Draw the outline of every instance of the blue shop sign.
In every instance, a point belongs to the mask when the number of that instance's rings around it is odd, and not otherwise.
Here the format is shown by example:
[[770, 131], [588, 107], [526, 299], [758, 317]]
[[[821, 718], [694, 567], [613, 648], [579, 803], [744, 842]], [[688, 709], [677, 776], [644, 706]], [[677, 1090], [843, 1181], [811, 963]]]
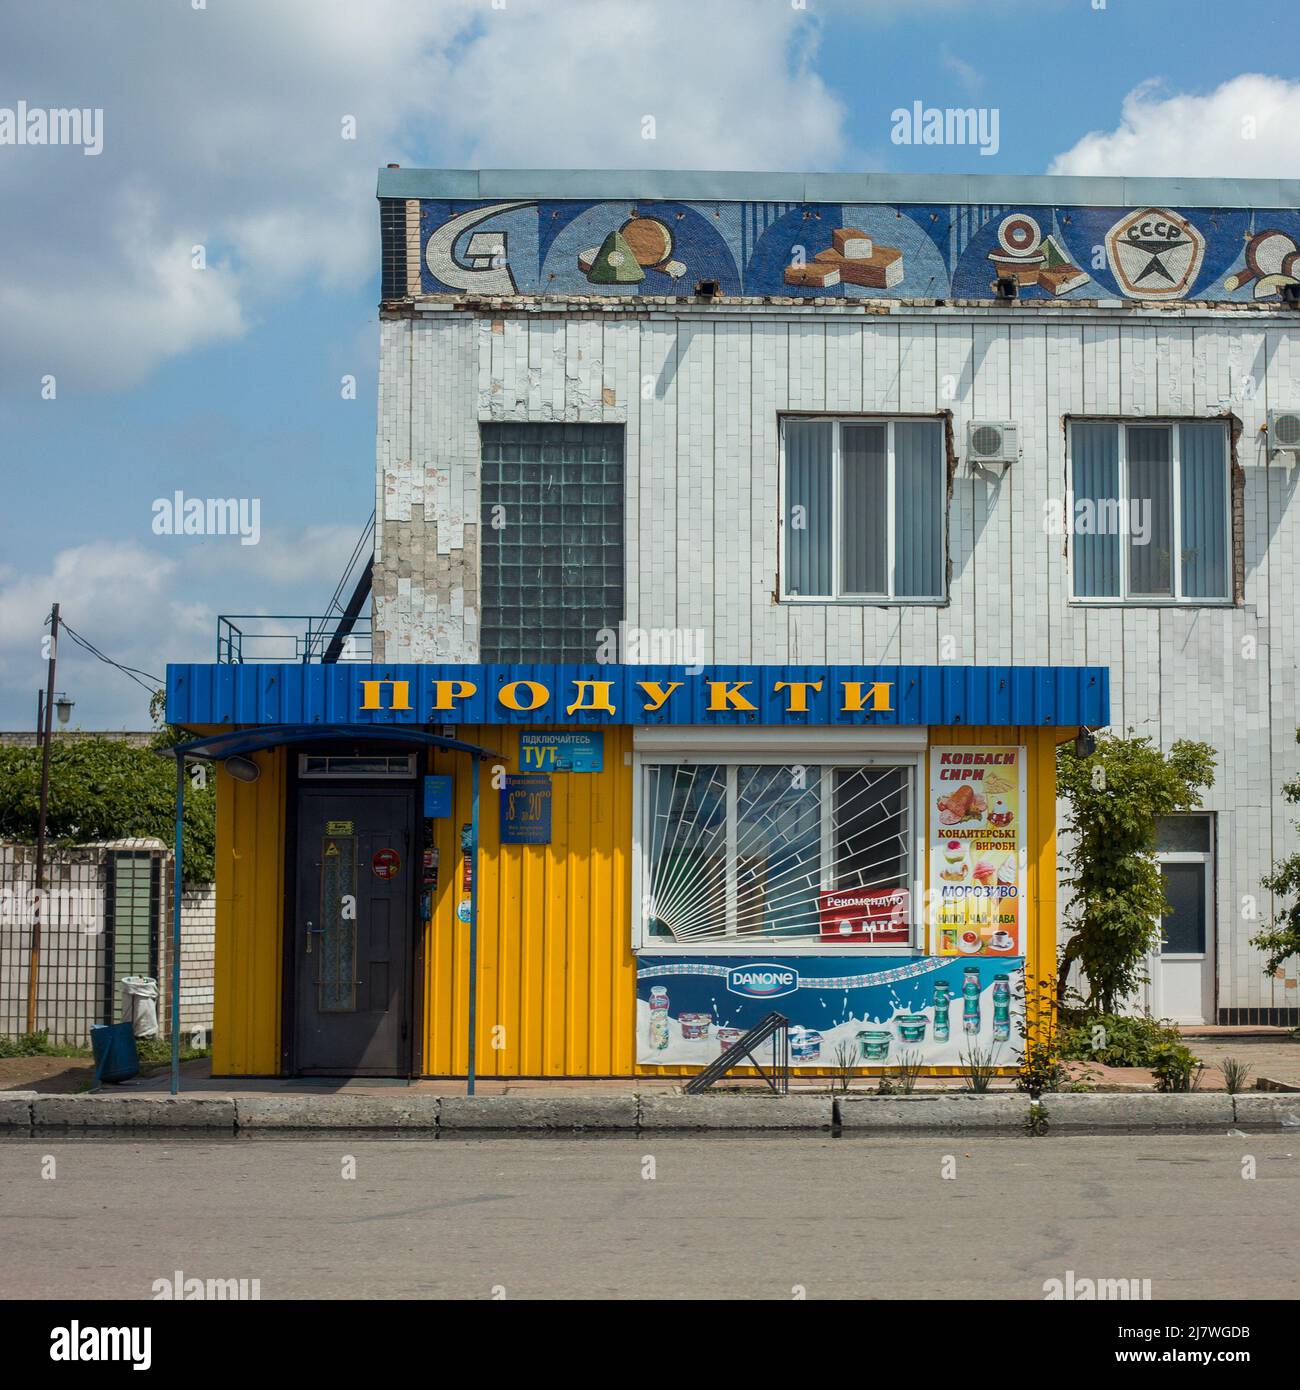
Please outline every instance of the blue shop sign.
[[548, 771], [589, 772], [597, 773], [603, 771], [603, 732], [567, 732], [524, 732], [520, 733], [519, 764], [525, 770], [532, 768]]
[[[1109, 671], [1096, 666], [846, 666], [728, 665], [697, 668], [623, 665], [320, 664], [266, 665], [261, 664], [169, 665], [166, 717], [180, 724], [317, 726], [325, 736], [364, 726], [425, 728], [470, 725], [557, 726], [556, 737], [571, 738], [563, 729], [637, 725], [798, 726], [941, 726], [1102, 727], [1109, 723]], [[599, 737], [590, 744], [554, 742], [557, 753], [571, 749], [568, 770], [592, 770]], [[567, 770], [549, 757], [544, 763], [524, 762], [523, 770]]]
[[425, 775], [423, 779], [423, 815], [425, 819], [445, 818], [451, 815], [453, 778], [449, 775]]
[[551, 842], [552, 785], [550, 776], [541, 774], [506, 775], [500, 794], [500, 844], [516, 844], [545, 845]]

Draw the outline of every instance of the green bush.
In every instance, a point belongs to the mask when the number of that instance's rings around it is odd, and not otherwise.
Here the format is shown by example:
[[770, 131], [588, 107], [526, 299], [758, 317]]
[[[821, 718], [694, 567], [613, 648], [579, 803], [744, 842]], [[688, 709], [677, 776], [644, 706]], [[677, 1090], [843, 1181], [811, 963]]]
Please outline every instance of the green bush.
[[0, 1036], [0, 1058], [30, 1057], [44, 1054], [48, 1048], [48, 1035], [45, 1031], [32, 1034], [26, 1034], [16, 1037]]
[[1157, 1046], [1155, 1060], [1152, 1065], [1158, 1091], [1166, 1092], [1184, 1092], [1196, 1089], [1200, 1080], [1200, 1063], [1186, 1046], [1179, 1042], [1166, 1042]]
[[1062, 1028], [1062, 1056], [1067, 1059], [1088, 1061], [1103, 1065], [1121, 1067], [1154, 1067], [1162, 1049], [1180, 1042], [1180, 1036], [1176, 1027], [1145, 1015], [1133, 1016], [1096, 1014], [1083, 1017]]
[[1158, 817], [1201, 806], [1203, 789], [1213, 784], [1215, 755], [1209, 744], [1177, 739], [1166, 753], [1147, 738], [1099, 734], [1094, 754], [1080, 759], [1068, 742], [1057, 751], [1057, 794], [1068, 803], [1070, 836], [1064, 856], [1064, 883], [1072, 892], [1068, 914], [1071, 933], [1059, 957], [1058, 994], [1063, 1001], [1070, 969], [1077, 963], [1087, 984], [1089, 1005], [1109, 1013], [1145, 979], [1145, 963], [1169, 908], [1154, 851]]
[[[170, 1035], [149, 1039], [141, 1038], [136, 1040], [137, 1054], [142, 1065], [151, 1065], [169, 1063], [171, 1058], [171, 1044]], [[205, 1047], [196, 1048], [183, 1038], [180, 1050], [180, 1060], [185, 1061], [208, 1056], [210, 1051]]]
[[1016, 1083], [1017, 1088], [1036, 1098], [1042, 1093], [1058, 1091], [1065, 1083], [1067, 1078], [1061, 1051], [1060, 1051], [1059, 1033], [1041, 1041], [1027, 1040], [1018, 1069]]
[[89, 1055], [89, 1049], [69, 1044], [61, 1044], [51, 1043], [46, 1030], [20, 1035], [16, 1037], [0, 1036], [0, 1058], [30, 1057], [39, 1056], [56, 1056], [75, 1057]]
[[[142, 748], [111, 738], [60, 739], [56, 734], [51, 746], [47, 834], [55, 845], [138, 837], [158, 838], [169, 847], [173, 842], [175, 814], [175, 765], [155, 750], [174, 740], [167, 729], [155, 735], [154, 746]], [[0, 838], [34, 844], [38, 829], [41, 750], [30, 746], [0, 747]], [[209, 774], [206, 787], [187, 785], [184, 827], [185, 882], [206, 883], [214, 876], [215, 830], [215, 783]]]

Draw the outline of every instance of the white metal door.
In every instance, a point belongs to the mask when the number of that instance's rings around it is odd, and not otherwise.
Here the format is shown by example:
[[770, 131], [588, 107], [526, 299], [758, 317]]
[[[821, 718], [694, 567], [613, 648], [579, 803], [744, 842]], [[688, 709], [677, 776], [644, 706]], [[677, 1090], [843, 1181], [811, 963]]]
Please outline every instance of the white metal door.
[[1180, 1024], [1196, 1024], [1214, 1021], [1214, 920], [1212, 859], [1210, 853], [1166, 852], [1158, 855], [1166, 897], [1173, 910], [1162, 920], [1162, 938], [1158, 954], [1153, 952], [1151, 1004], [1153, 1014]]

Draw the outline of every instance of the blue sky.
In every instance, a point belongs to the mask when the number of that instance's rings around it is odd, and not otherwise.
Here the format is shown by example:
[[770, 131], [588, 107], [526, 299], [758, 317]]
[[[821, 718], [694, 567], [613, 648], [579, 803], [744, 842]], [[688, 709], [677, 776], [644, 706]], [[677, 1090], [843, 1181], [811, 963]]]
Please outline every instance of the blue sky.
[[[0, 728], [29, 728], [42, 675], [41, 620], [55, 598], [79, 632], [122, 661], [160, 675], [167, 660], [212, 660], [217, 612], [320, 612], [373, 505], [378, 260], [374, 170], [384, 162], [462, 167], [659, 167], [1300, 176], [1300, 75], [1291, 59], [1295, 6], [1275, 0], [1106, 0], [821, 0], [505, 0], [378, 0], [367, 6], [324, 0], [149, 2], [71, 0], [11, 11], [0, 66], [0, 106], [102, 106], [104, 152], [0, 145], [0, 433], [6, 500], [0, 568]], [[82, 727], [144, 727], [148, 697], [136, 685], [63, 644], [58, 685], [73, 695]], [[914, 103], [997, 108], [1001, 148], [990, 158], [972, 148], [891, 144], [891, 111]], [[152, 501], [175, 493], [260, 498], [262, 539], [154, 536]], [[641, 139], [643, 114], [655, 114], [657, 139]], [[207, 269], [191, 268], [192, 245], [204, 245]], [[342, 376], [356, 377], [356, 399], [341, 398]], [[1255, 118], [1257, 137], [1242, 140], [1242, 118]], [[52, 374], [57, 396], [41, 399], [41, 380]]]

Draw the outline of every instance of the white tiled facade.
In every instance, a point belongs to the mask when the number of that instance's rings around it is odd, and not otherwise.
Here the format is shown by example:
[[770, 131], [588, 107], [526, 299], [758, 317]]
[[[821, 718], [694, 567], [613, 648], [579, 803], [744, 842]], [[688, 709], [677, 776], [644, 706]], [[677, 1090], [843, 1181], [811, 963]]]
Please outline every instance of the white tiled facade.
[[[768, 663], [1104, 664], [1111, 669], [1112, 729], [1152, 735], [1166, 748], [1175, 738], [1204, 739], [1218, 750], [1219, 770], [1205, 807], [1216, 815], [1217, 1011], [1300, 1005], [1294, 970], [1269, 979], [1248, 940], [1274, 908], [1259, 879], [1295, 842], [1291, 813], [1278, 789], [1297, 774], [1300, 505], [1291, 455], [1269, 456], [1261, 431], [1270, 408], [1300, 408], [1300, 317], [1285, 307], [913, 304], [847, 301], [793, 303], [546, 299], [448, 302], [445, 298], [386, 308], [382, 321], [375, 598], [376, 660], [477, 661], [478, 427], [484, 421], [623, 423], [626, 429], [626, 622], [642, 629], [703, 629], [705, 661]], [[1244, 501], [1237, 563], [1245, 600], [1230, 607], [1084, 607], [1071, 603], [1068, 541], [1043, 525], [1048, 500], [1065, 497], [1066, 416], [1211, 417], [1232, 413], [1241, 423], [1236, 452]], [[948, 517], [949, 601], [945, 606], [778, 603], [779, 418], [784, 411], [936, 415], [951, 411], [954, 454]], [[1017, 421], [1024, 453], [1000, 480], [975, 473], [963, 458], [968, 419]]]

